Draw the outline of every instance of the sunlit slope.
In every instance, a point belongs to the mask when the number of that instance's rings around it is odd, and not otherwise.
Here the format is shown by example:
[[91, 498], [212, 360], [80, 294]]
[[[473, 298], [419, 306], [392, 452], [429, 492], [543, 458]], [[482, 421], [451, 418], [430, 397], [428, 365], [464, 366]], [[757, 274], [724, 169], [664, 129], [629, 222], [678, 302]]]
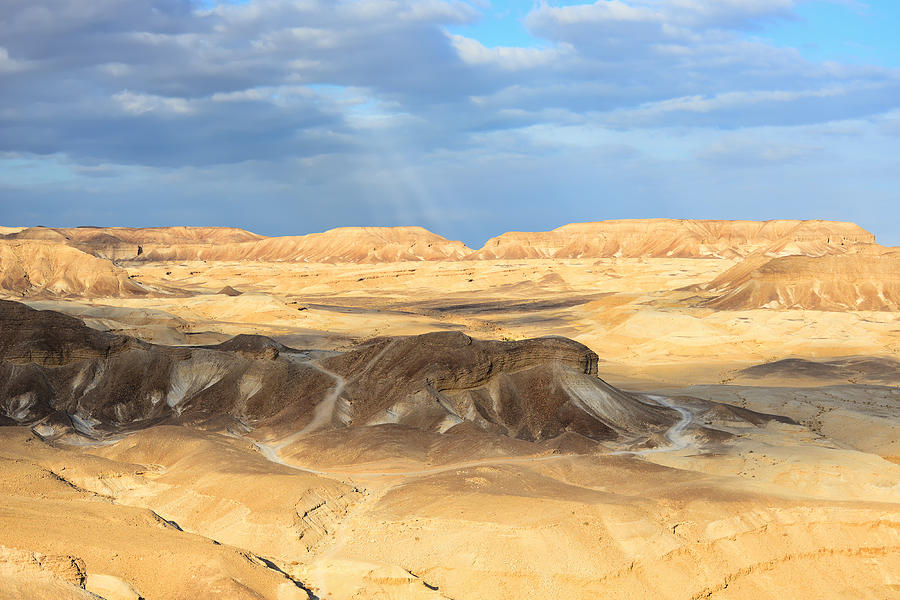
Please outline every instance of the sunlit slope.
[[760, 251], [775, 255], [795, 254], [814, 255], [842, 252], [854, 244], [875, 242], [875, 236], [852, 223], [824, 221], [736, 221], [653, 219], [637, 219], [570, 224], [547, 232], [509, 232], [488, 241], [483, 248], [469, 256], [469, 260], [482, 259], [639, 257], [674, 257], [678, 258], [707, 257], [733, 258]]

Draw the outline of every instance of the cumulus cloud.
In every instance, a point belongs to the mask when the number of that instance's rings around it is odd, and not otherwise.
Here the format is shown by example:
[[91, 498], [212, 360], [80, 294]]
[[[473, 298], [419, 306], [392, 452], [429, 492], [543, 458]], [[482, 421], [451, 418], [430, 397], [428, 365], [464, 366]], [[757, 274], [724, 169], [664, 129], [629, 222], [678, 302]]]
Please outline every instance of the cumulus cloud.
[[[792, 48], [777, 47], [756, 36], [762, 24], [793, 18], [798, 0], [605, 0], [563, 7], [538, 2], [522, 23], [538, 41], [530, 47], [491, 46], [465, 33], [465, 25], [478, 20], [485, 2], [446, 0], [250, 0], [240, 3], [198, 3], [188, 0], [5, 0], [0, 6], [0, 152], [41, 157], [77, 182], [93, 172], [121, 174], [94, 180], [140, 183], [139, 169], [153, 169], [153, 179], [187, 169], [200, 169], [177, 183], [209, 191], [239, 171], [247, 191], [255, 185], [281, 198], [341, 198], [348, 205], [389, 197], [398, 214], [437, 214], [435, 205], [462, 207], [454, 198], [475, 198], [508, 185], [509, 195], [549, 188], [534, 179], [540, 172], [550, 181], [565, 171], [570, 181], [593, 186], [598, 172], [588, 160], [611, 165], [602, 175], [645, 189], [647, 176], [665, 180], [669, 162], [688, 156], [698, 166], [796, 164], [832, 160], [820, 138], [835, 123], [852, 123], [872, 136], [896, 135], [900, 71], [873, 66], [809, 62]], [[791, 128], [820, 126], [797, 143]], [[730, 132], [762, 129], [765, 137], [730, 137]], [[529, 184], [510, 181], [514, 174]]]
[[124, 90], [113, 95], [113, 100], [121, 107], [124, 112], [135, 115], [153, 112], [185, 115], [193, 111], [189, 101], [183, 98], [166, 98], [159, 96], [147, 94], [135, 93]]
[[[309, 139], [341, 140], [347, 151], [365, 149], [365, 131], [393, 129], [411, 151], [466, 146], [473, 132], [553, 124], [553, 115], [602, 115], [610, 128], [679, 125], [735, 126], [842, 118], [881, 111], [897, 96], [897, 76], [883, 70], [809, 64], [791, 50], [772, 47], [742, 33], [757, 23], [790, 15], [794, 0], [599, 0], [592, 4], [557, 7], [538, 4], [524, 23], [550, 44], [543, 47], [489, 47], [465, 35], [447, 33], [445, 28], [478, 19], [478, 7], [464, 2], [435, 0], [257, 0], [202, 9], [187, 0], [100, 0], [86, 4], [75, 0], [11, 0], [2, 6], [0, 70], [7, 82], [0, 109], [17, 117], [0, 126], [0, 150], [62, 152], [76, 158], [156, 163], [164, 153], [152, 153], [137, 135], [154, 135], [156, 147], [191, 147], [168, 156], [203, 163], [258, 159], [263, 135], [273, 136], [271, 146], [289, 156], [313, 153]], [[355, 104], [338, 94], [318, 93], [324, 87], [354, 90]], [[333, 144], [324, 145], [322, 152], [336, 151]]]
[[512, 47], [500, 47], [488, 48], [476, 40], [459, 35], [450, 35], [449, 37], [460, 58], [467, 64], [478, 66], [492, 66], [507, 70], [524, 70], [550, 66], [572, 52], [571, 46], [564, 44], [551, 49]]

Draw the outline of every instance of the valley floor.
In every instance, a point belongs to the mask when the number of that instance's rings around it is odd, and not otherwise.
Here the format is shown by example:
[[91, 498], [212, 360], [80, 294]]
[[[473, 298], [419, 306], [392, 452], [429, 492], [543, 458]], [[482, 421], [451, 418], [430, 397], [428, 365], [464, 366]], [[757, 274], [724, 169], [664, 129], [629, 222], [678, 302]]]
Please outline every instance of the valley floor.
[[[136, 298], [26, 299], [30, 306], [76, 315], [92, 327], [172, 345], [213, 344], [240, 333], [261, 333], [295, 348], [341, 351], [381, 336], [457, 330], [485, 340], [561, 335], [583, 342], [600, 356], [599, 376], [618, 387], [653, 393], [680, 415], [657, 448], [521, 442], [472, 444], [472, 436], [447, 434], [439, 441], [391, 423], [342, 431], [237, 431], [229, 427], [159, 425], [102, 441], [73, 436], [46, 442], [29, 427], [0, 427], [0, 598], [89, 598], [84, 588], [106, 599], [288, 598], [617, 599], [673, 600], [787, 598], [900, 599], [900, 372], [877, 361], [855, 374], [748, 373], [745, 368], [789, 357], [813, 360], [896, 356], [900, 343], [896, 312], [713, 309], [703, 307], [704, 293], [690, 286], [713, 279], [736, 263], [722, 259], [569, 259], [345, 265], [203, 262], [128, 263], [127, 269], [139, 283], [170, 291]], [[747, 410], [786, 418], [757, 420]], [[218, 294], [227, 285], [241, 295]]]

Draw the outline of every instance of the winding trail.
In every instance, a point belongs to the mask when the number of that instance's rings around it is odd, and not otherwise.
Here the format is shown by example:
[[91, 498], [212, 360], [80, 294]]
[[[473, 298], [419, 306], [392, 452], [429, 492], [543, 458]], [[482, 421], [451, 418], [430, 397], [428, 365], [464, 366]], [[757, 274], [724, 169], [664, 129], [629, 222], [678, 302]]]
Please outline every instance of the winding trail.
[[[312, 420], [300, 430], [282, 439], [276, 444], [266, 443], [250, 439], [254, 444], [268, 460], [282, 465], [312, 473], [324, 475], [328, 472], [304, 468], [288, 463], [281, 458], [280, 451], [293, 443], [298, 439], [325, 427], [332, 423], [336, 415], [337, 409], [337, 402], [346, 385], [355, 379], [355, 377], [348, 380], [342, 376], [327, 369], [315, 361], [308, 360], [304, 354], [285, 354], [288, 358], [296, 363], [313, 368], [332, 378], [335, 384], [330, 393], [314, 407]], [[361, 369], [359, 373], [364, 373], [374, 364], [395, 344], [391, 341]]]
[[309, 360], [299, 360], [298, 356], [292, 355], [290, 359], [299, 364], [313, 368], [329, 376], [334, 379], [335, 385], [329, 394], [314, 407], [312, 420], [300, 430], [282, 439], [277, 443], [266, 443], [250, 438], [252, 442], [268, 460], [289, 467], [311, 473], [323, 475], [326, 473], [310, 469], [298, 467], [283, 460], [280, 455], [280, 451], [300, 438], [321, 428], [328, 425], [333, 419], [338, 398], [345, 388], [347, 381], [341, 376], [326, 369], [317, 363]]
[[307, 365], [333, 378], [335, 382], [335, 386], [326, 398], [324, 399], [315, 406], [312, 420], [302, 429], [288, 438], [289, 442], [297, 438], [322, 428], [332, 422], [335, 412], [337, 400], [348, 382], [341, 376], [333, 372], [326, 369], [317, 363], [308, 361]]
[[681, 420], [670, 428], [666, 433], [666, 437], [673, 445], [664, 451], [675, 451], [687, 448], [690, 444], [690, 440], [684, 433], [687, 428], [693, 423], [694, 419], [693, 414], [686, 408], [677, 405], [672, 402], [670, 398], [663, 396], [653, 395], [649, 397], [666, 406], [679, 412], [681, 416]]
[[645, 394], [646, 397], [665, 407], [675, 410], [681, 415], [681, 419], [666, 431], [665, 437], [670, 442], [670, 446], [661, 446], [654, 448], [636, 451], [625, 450], [615, 452], [612, 454], [621, 455], [625, 454], [636, 455], [645, 455], [666, 452], [672, 452], [682, 450], [686, 448], [690, 445], [690, 440], [684, 433], [687, 428], [693, 423], [694, 419], [693, 414], [686, 408], [679, 406], [672, 402], [670, 398], [660, 395]]

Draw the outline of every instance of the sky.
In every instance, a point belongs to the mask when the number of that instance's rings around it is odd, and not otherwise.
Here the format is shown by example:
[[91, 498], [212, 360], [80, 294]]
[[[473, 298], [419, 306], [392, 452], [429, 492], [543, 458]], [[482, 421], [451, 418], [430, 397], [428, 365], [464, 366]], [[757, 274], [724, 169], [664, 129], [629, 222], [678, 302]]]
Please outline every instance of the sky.
[[580, 1], [396, 0], [90, 0], [3, 0], [0, 4], [0, 225], [213, 225], [242, 227], [267, 235], [298, 235], [346, 225], [418, 225], [479, 248], [487, 238], [512, 230], [543, 231], [568, 223], [622, 218], [825, 219], [853, 221], [875, 233], [881, 243], [900, 246], [900, 2], [893, 0], [616, 0]]

